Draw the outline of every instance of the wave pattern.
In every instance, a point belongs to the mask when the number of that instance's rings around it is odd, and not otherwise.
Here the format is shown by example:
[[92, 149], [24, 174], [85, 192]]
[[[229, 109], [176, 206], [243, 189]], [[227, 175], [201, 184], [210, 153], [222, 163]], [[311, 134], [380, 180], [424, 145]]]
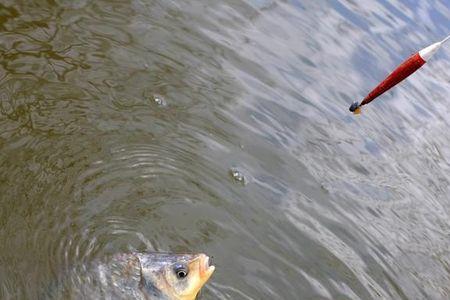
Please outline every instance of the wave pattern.
[[450, 25], [450, 4], [447, 0], [413, 1], [329, 1], [227, 0], [189, 1], [155, 0], [93, 1], [3, 1], [0, 5], [0, 299], [39, 299], [51, 294], [56, 282], [77, 278], [81, 282], [89, 262], [124, 251], [146, 251], [205, 252], [213, 256], [217, 270], [200, 299], [443, 299], [449, 296], [449, 212], [447, 208], [449, 163], [447, 103], [449, 73], [448, 52], [444, 51], [413, 77], [372, 105], [360, 119], [348, 115], [348, 104], [359, 98], [407, 55], [445, 36]]

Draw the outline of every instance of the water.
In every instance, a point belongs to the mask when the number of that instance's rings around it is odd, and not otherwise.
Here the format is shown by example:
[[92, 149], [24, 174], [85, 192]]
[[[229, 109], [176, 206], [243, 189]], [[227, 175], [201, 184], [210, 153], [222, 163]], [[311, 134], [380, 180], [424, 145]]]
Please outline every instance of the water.
[[134, 250], [205, 252], [213, 256], [217, 270], [200, 299], [441, 299], [450, 298], [449, 149], [448, 94], [450, 90], [450, 63], [448, 46], [404, 84], [366, 107], [361, 117], [353, 117], [347, 110], [351, 102], [359, 100], [406, 56], [448, 35], [450, 28], [450, 1], [376, 0], [371, 1], [227, 0], [30, 1], [2, 1], [0, 7], [0, 299], [42, 299], [50, 286], [76, 267], [115, 253]]

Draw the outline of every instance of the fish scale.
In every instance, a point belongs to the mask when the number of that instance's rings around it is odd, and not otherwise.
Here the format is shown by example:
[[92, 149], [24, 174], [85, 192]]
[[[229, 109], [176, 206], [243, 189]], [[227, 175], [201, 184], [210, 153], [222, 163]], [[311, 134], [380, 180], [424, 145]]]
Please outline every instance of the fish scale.
[[[91, 265], [82, 267], [81, 272], [74, 272], [62, 282], [51, 287], [46, 299], [67, 299], [67, 294], [74, 299], [114, 299], [159, 300], [195, 300], [197, 295], [214, 271], [214, 266], [209, 265], [209, 258], [203, 254], [181, 254], [159, 253], [123, 253], [115, 255], [106, 261], [96, 261]], [[177, 266], [183, 266], [186, 271], [186, 278], [180, 278], [175, 275]]]

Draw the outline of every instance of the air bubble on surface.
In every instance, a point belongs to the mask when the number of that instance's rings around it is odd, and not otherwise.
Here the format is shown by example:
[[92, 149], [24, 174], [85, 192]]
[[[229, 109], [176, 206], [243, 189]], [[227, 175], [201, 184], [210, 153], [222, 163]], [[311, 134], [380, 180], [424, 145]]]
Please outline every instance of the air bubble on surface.
[[163, 107], [167, 105], [167, 104], [164, 98], [160, 95], [154, 95], [153, 98], [154, 103], [159, 106]]
[[245, 177], [242, 172], [241, 172], [235, 168], [231, 168], [229, 172], [232, 178], [235, 182], [240, 183], [244, 185], [246, 184], [246, 180]]

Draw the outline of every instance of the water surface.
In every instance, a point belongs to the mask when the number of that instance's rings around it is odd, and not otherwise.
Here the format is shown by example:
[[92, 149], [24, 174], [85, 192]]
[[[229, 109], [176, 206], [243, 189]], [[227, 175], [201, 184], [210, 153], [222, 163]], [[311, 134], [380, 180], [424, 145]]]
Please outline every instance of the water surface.
[[355, 118], [346, 110], [351, 102], [360, 99], [406, 56], [448, 35], [450, 26], [450, 1], [249, 0], [8, 1], [2, 0], [0, 10], [0, 299], [45, 299], [49, 289], [75, 267], [123, 251], [146, 251], [205, 252], [213, 256], [217, 269], [200, 299], [445, 299], [450, 296], [449, 154], [448, 94], [450, 90], [449, 50], [445, 49], [405, 83], [366, 108], [363, 116]]

